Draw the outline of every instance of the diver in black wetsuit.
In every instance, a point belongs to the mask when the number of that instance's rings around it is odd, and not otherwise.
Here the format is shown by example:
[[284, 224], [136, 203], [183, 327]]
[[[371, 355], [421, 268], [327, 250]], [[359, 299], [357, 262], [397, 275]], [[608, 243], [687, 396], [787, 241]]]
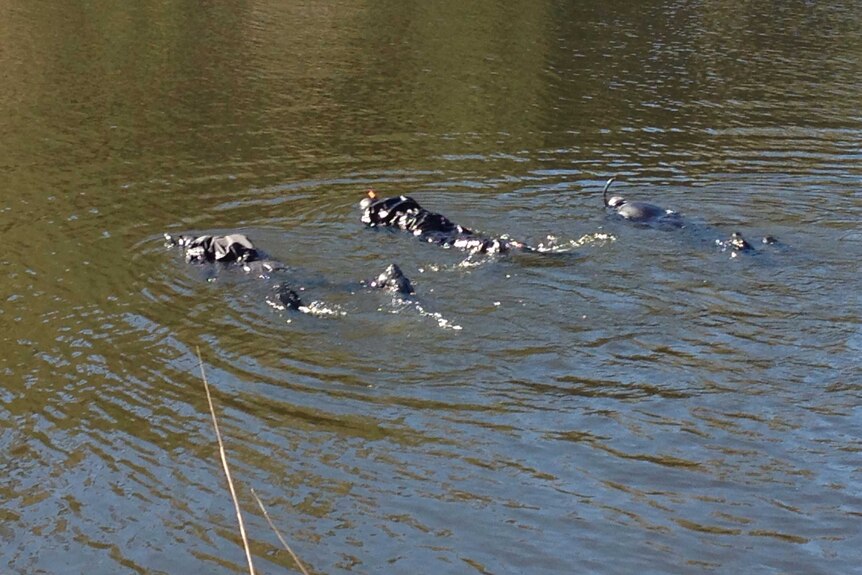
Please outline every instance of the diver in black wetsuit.
[[[620, 196], [608, 196], [608, 190], [616, 178], [612, 177], [606, 183], [603, 190], [603, 200], [605, 207], [613, 211], [624, 219], [639, 224], [644, 224], [664, 226], [669, 225], [674, 228], [690, 227], [690, 223], [686, 221], [676, 212], [651, 203], [638, 201], [629, 201]], [[723, 251], [729, 251], [734, 256], [739, 253], [752, 254], [757, 252], [754, 246], [747, 241], [740, 232], [733, 232], [728, 239], [715, 239], [715, 245]], [[780, 245], [778, 241], [774, 236], [764, 236], [761, 244], [772, 246]]]
[[369, 190], [366, 197], [359, 203], [362, 210], [361, 221], [370, 227], [391, 227], [410, 232], [421, 239], [447, 247], [453, 247], [473, 253], [505, 254], [511, 251], [535, 251], [531, 247], [521, 242], [504, 237], [496, 238], [488, 237], [469, 229], [454, 223], [444, 216], [426, 209], [413, 199], [406, 196], [398, 196], [380, 200], [374, 191]]
[[[165, 233], [166, 245], [182, 247], [187, 262], [234, 264], [241, 265], [244, 272], [260, 279], [270, 279], [274, 274], [288, 269], [282, 262], [263, 257], [248, 237], [242, 234], [189, 236], [183, 235], [175, 237]], [[392, 264], [374, 280], [363, 283], [371, 287], [406, 295], [414, 294], [413, 285], [396, 264]], [[286, 281], [279, 281], [273, 285], [273, 295], [266, 300], [273, 306], [294, 310], [307, 309], [296, 291]]]
[[[263, 258], [249, 238], [243, 234], [188, 236], [184, 235], [175, 237], [165, 233], [166, 244], [170, 246], [178, 246], [182, 248], [187, 262], [207, 263], [240, 264], [245, 272], [258, 278], [267, 279], [275, 272], [287, 269], [284, 265], [277, 261]], [[273, 285], [273, 295], [266, 299], [272, 306], [293, 310], [301, 310], [305, 307], [297, 292], [286, 282], [281, 281]]]
[[675, 223], [678, 222], [678, 214], [671, 210], [666, 209], [651, 203], [639, 201], [630, 201], [625, 199], [620, 196], [608, 196], [608, 191], [611, 185], [615, 181], [615, 177], [611, 177], [607, 182], [603, 190], [603, 199], [605, 207], [614, 210], [618, 215], [627, 220], [640, 223], [651, 223], [670, 221]]

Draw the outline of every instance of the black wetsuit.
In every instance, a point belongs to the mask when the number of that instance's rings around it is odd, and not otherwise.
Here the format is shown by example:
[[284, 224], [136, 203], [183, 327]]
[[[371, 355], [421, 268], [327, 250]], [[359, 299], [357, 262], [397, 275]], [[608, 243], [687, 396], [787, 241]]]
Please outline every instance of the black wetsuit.
[[197, 236], [181, 236], [174, 238], [166, 234], [166, 240], [172, 244], [178, 245], [184, 249], [186, 260], [190, 262], [216, 262], [228, 263], [235, 262], [239, 263], [259, 260], [259, 255], [253, 244], [248, 237], [242, 234], [231, 234], [223, 236], [213, 236], [209, 235]]
[[412, 198], [405, 196], [398, 196], [385, 199], [374, 200], [369, 197], [360, 204], [363, 209], [361, 221], [370, 227], [384, 226], [397, 228], [409, 232], [426, 241], [448, 247], [453, 247], [474, 253], [506, 253], [513, 250], [532, 251], [526, 244], [507, 238], [489, 238], [453, 222], [441, 214], [427, 210]]
[[[166, 234], [165, 238], [169, 245], [182, 247], [187, 262], [234, 264], [239, 264], [246, 274], [266, 280], [287, 272], [287, 266], [276, 260], [265, 258], [255, 247], [249, 238], [242, 234], [190, 236], [180, 236], [174, 237]], [[370, 287], [407, 295], [415, 293], [412, 284], [396, 264], [391, 264], [373, 280], [363, 283]], [[274, 307], [298, 310], [305, 307], [296, 290], [286, 281], [278, 281], [272, 285], [272, 294], [267, 297], [267, 302]]]
[[[242, 234], [190, 236], [174, 237], [166, 234], [165, 238], [170, 245], [176, 245], [182, 247], [187, 262], [217, 262], [225, 264], [240, 263], [245, 272], [258, 278], [269, 279], [271, 273], [287, 269], [284, 265], [277, 261], [263, 258], [249, 238]], [[286, 282], [281, 281], [273, 284], [272, 295], [266, 299], [273, 306], [297, 310], [304, 306], [297, 292]]]

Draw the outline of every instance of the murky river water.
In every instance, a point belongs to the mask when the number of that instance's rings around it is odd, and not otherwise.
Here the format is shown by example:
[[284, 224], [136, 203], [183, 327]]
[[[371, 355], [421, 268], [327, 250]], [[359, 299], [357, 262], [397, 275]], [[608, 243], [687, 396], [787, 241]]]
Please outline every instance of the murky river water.
[[[0, 573], [247, 573], [218, 456], [196, 356], [199, 347], [217, 405], [259, 572], [295, 571], [250, 495], [253, 487], [292, 546], [314, 573], [858, 573], [862, 562], [862, 475], [860, 471], [862, 178], [862, 9], [857, 2], [280, 2], [53, 2], [0, 2], [0, 224], [4, 246], [0, 255]], [[468, 226], [555, 247], [557, 254], [483, 258], [362, 227], [356, 203], [370, 186], [383, 195], [404, 193]], [[248, 234], [258, 247], [287, 264], [316, 315], [277, 311], [264, 302], [270, 285], [237, 272], [189, 265], [161, 242], [162, 233], [220, 233], [235, 230]], [[601, 185], [617, 174], [616, 192], [681, 211], [687, 226], [676, 230], [636, 227], [610, 218], [601, 205]], [[413, 279], [418, 294], [412, 304], [356, 285], [394, 261]], [[782, 242], [737, 258], [713, 245], [735, 230], [750, 239], [774, 235]]]

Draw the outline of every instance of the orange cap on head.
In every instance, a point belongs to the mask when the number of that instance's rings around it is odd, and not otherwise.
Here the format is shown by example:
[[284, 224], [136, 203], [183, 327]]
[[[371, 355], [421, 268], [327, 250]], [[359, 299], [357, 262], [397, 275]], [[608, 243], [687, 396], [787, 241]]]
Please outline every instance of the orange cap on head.
[[367, 192], [367, 196], [372, 199], [375, 199], [377, 196], [376, 192], [372, 189], [368, 189]]

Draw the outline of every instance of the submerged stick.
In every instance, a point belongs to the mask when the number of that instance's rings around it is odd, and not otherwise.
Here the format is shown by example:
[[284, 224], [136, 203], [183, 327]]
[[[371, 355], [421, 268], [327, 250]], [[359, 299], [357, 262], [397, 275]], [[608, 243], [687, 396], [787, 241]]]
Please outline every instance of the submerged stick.
[[241, 511], [231, 476], [221, 435], [210, 391], [204, 369], [201, 355], [199, 347], [197, 349], [201, 374], [205, 389], [211, 415], [219, 448], [222, 465], [226, 478], [235, 509], [241, 537], [245, 551], [250, 575], [255, 575], [251, 552], [245, 529]]
[[305, 575], [310, 575], [298, 557], [290, 547], [272, 521], [263, 503], [254, 490], [255, 489], [251, 489], [251, 492], [262, 511], [267, 521], [281, 543], [291, 556], [301, 571]]

